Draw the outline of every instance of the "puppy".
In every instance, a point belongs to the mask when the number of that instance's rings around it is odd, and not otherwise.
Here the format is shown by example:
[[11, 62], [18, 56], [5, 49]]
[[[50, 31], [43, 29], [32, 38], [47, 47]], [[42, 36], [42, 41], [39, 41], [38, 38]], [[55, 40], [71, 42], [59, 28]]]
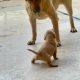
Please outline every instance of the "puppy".
[[37, 52], [33, 50], [29, 49], [28, 50], [34, 53], [35, 53], [35, 57], [32, 59], [32, 63], [34, 63], [36, 59], [37, 60], [42, 60], [46, 62], [50, 67], [57, 67], [59, 65], [53, 65], [51, 61], [51, 57], [53, 56], [56, 61], [58, 59], [56, 53], [57, 53], [57, 49], [56, 42], [55, 33], [53, 31], [49, 30], [46, 32], [44, 39], [45, 39], [45, 40], [43, 44], [39, 50]]
[[57, 45], [57, 46], [61, 46], [60, 37], [59, 36], [58, 21], [56, 10], [60, 4], [63, 4], [64, 5], [66, 9], [69, 14], [69, 16], [71, 27], [71, 32], [73, 33], [77, 32], [76, 28], [75, 28], [73, 19], [72, 14], [73, 16], [72, 5], [72, 0], [25, 0], [26, 2], [26, 9], [28, 13], [31, 25], [32, 29], [32, 38], [28, 43], [28, 45], [32, 45], [35, 44], [37, 34], [36, 31], [36, 19], [43, 19], [47, 17], [49, 17], [51, 21], [56, 35]]

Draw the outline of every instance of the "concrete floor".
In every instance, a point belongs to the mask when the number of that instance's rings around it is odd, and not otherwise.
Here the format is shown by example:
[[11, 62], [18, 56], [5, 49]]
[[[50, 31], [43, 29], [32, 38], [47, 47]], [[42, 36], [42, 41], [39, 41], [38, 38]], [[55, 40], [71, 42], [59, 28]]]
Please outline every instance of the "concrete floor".
[[[64, 15], [60, 13], [58, 13], [59, 19], [59, 24], [60, 34], [62, 45], [62, 46], [58, 48], [58, 56], [59, 60], [54, 62], [60, 66], [57, 68], [49, 68], [45, 63], [39, 62], [39, 64], [32, 65], [31, 63], [31, 59], [35, 55], [26, 50], [29, 48], [33, 48], [31, 49], [37, 50], [41, 45], [43, 41], [43, 38], [45, 31], [51, 28], [51, 24], [49, 19], [39, 21], [38, 19], [37, 24], [37, 31], [38, 35], [36, 43], [36, 45], [32, 46], [28, 46], [27, 43], [28, 39], [29, 41], [31, 37], [31, 29], [26, 11], [25, 10], [25, 5], [24, 1], [20, 0], [14, 0], [1, 2], [3, 1], [1, 0], [0, 5], [0, 80], [80, 80], [80, 20], [74, 19], [75, 25], [78, 31], [77, 33], [70, 33], [70, 26], [68, 16]], [[73, 0], [73, 1], [74, 16], [78, 16], [76, 17], [80, 18], [80, 10], [79, 12], [80, 5], [78, 1], [77, 0]], [[64, 10], [63, 6], [60, 6], [59, 10], [63, 11], [66, 11]], [[63, 10], [61, 9], [63, 8]]]

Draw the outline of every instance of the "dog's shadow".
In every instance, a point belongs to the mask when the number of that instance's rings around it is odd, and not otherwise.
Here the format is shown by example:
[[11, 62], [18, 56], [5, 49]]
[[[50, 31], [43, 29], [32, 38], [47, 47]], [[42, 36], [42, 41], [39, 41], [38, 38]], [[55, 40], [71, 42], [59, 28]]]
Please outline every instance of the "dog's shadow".
[[68, 67], [73, 67], [74, 64], [75, 66], [76, 60], [75, 58], [67, 57], [68, 58], [63, 58], [56, 61], [56, 64], [58, 64], [60, 68], [61, 67], [65, 68]]

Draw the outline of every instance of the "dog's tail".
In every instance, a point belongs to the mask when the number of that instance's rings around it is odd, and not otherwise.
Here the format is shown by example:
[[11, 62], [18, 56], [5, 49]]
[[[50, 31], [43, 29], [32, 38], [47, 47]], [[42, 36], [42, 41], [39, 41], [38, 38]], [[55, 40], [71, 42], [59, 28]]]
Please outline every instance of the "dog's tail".
[[32, 53], [37, 54], [37, 52], [31, 49], [26, 49], [29, 51], [34, 52]]

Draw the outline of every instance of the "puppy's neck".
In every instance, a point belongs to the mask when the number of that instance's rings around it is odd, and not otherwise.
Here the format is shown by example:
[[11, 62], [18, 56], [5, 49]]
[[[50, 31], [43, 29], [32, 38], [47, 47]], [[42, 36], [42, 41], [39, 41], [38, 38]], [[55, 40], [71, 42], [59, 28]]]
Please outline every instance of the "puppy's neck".
[[54, 39], [46, 39], [46, 41], [52, 45], [56, 46], [56, 40]]

